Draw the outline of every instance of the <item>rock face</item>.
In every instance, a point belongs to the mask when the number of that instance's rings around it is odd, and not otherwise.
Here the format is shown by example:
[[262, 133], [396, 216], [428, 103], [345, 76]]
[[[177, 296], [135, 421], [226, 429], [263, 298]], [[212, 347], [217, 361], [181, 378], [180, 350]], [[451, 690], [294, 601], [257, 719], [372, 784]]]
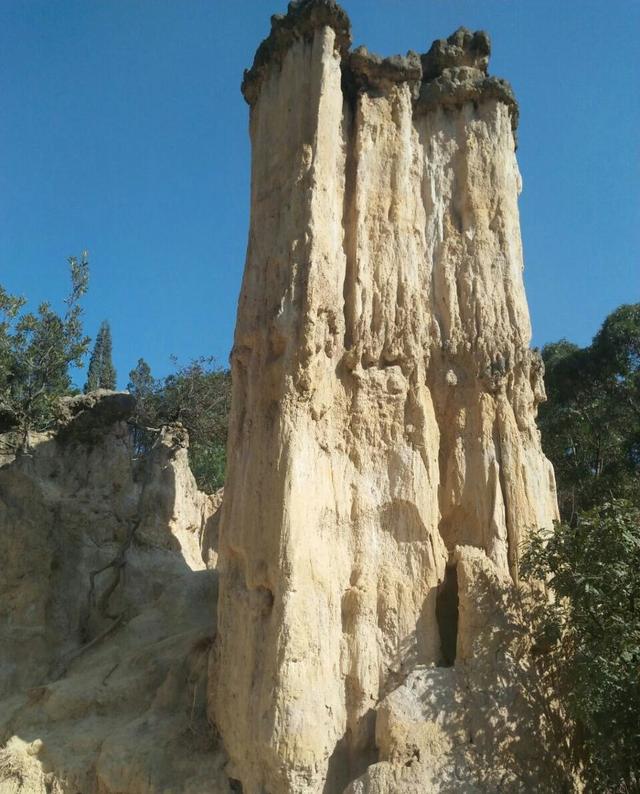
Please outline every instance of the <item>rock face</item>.
[[230, 791], [223, 769], [226, 760], [205, 717], [207, 661], [215, 630], [216, 572], [207, 568], [203, 558], [215, 563], [215, 500], [198, 491], [188, 464], [186, 435], [180, 426], [163, 429], [148, 457], [137, 460], [126, 420], [134, 410], [131, 396], [98, 391], [63, 403], [58, 432], [31, 437], [28, 452], [10, 453], [11, 437], [0, 436], [0, 587], [0, 793], [5, 794], [144, 794], [157, 793], [224, 794]]
[[[209, 713], [218, 726], [231, 759], [230, 774], [242, 782], [245, 794], [300, 792], [388, 792], [535, 790], [540, 752], [531, 717], [508, 687], [499, 687], [502, 662], [473, 656], [485, 628], [505, 621], [499, 602], [475, 620], [472, 570], [478, 566], [506, 587], [518, 578], [518, 549], [530, 528], [549, 525], [556, 516], [555, 482], [535, 425], [536, 404], [544, 398], [541, 360], [531, 350], [517, 203], [521, 182], [515, 157], [516, 104], [507, 82], [486, 75], [490, 47], [487, 35], [461, 30], [423, 55], [381, 59], [362, 48], [351, 53], [348, 19], [332, 0], [302, 0], [277, 17], [242, 85], [251, 108], [252, 194], [249, 244], [232, 356], [233, 402], [228, 449], [229, 467], [220, 530], [218, 633], [212, 660]], [[407, 764], [407, 746], [418, 754]], [[517, 735], [517, 749], [503, 737]]]
[[553, 473], [542, 453], [534, 415], [544, 395], [541, 359], [531, 350], [517, 206], [520, 181], [515, 155], [516, 103], [508, 83], [487, 74], [490, 46], [487, 34], [461, 29], [423, 54], [380, 58], [362, 47], [350, 52], [350, 21], [333, 0], [301, 0], [277, 17], [242, 85], [250, 109], [253, 152], [250, 238], [232, 358], [233, 399], [224, 503], [199, 492], [188, 466], [186, 434], [179, 425], [163, 429], [149, 455], [138, 461], [126, 421], [134, 409], [128, 394], [98, 392], [63, 401], [57, 432], [33, 437], [27, 450], [12, 451], [8, 435], [0, 443], [0, 794], [421, 794], [559, 791], [542, 713], [545, 693], [537, 691], [515, 597], [519, 547], [530, 529], [549, 525], [557, 515]]
[[548, 702], [546, 693], [538, 687], [529, 652], [530, 641], [513, 599], [513, 587], [508, 574], [500, 573], [480, 548], [457, 546], [452, 561], [455, 566], [459, 613], [455, 667], [416, 665], [401, 684], [384, 697], [377, 707], [375, 739], [379, 761], [372, 765], [345, 790], [345, 794], [408, 794], [504, 792], [565, 792], [568, 779], [559, 760], [554, 757], [552, 731], [542, 716]]

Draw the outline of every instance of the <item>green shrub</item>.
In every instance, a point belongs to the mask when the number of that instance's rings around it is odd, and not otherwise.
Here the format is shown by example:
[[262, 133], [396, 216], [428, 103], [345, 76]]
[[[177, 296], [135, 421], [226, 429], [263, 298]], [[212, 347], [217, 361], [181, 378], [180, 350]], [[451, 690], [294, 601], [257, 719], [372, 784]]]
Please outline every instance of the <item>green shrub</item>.
[[541, 598], [532, 614], [538, 648], [544, 652], [541, 659], [552, 680], [573, 726], [584, 775], [591, 791], [627, 792], [640, 791], [640, 509], [628, 501], [612, 499], [583, 513], [571, 524], [557, 524], [553, 530], [534, 534], [524, 553], [521, 570], [525, 577], [547, 581], [554, 599]]

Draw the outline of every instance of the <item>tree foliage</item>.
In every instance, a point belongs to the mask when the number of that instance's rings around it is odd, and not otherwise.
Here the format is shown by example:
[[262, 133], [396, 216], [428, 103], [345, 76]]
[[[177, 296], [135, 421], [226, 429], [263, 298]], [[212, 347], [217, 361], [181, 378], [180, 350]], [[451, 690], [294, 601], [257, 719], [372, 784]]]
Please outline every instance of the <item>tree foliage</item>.
[[640, 782], [640, 509], [628, 501], [613, 499], [581, 514], [573, 525], [557, 524], [553, 530], [534, 535], [524, 556], [522, 570], [524, 575], [546, 581], [555, 595], [552, 601], [544, 600], [533, 615], [540, 646], [547, 649], [546, 665], [554, 669], [557, 690], [564, 696], [566, 710], [576, 728], [575, 739], [578, 743], [585, 776], [593, 791], [639, 791]]
[[9, 294], [0, 286], [0, 413], [4, 424], [18, 426], [26, 436], [30, 430], [44, 430], [52, 425], [56, 401], [71, 390], [70, 366], [81, 366], [89, 341], [83, 334], [80, 300], [87, 290], [89, 274], [88, 256], [86, 250], [80, 258], [68, 257], [71, 285], [66, 301], [63, 314], [57, 313], [48, 302], [41, 303], [36, 312], [23, 312], [25, 301]]
[[101, 324], [94, 345], [89, 362], [87, 379], [84, 389], [85, 393], [99, 389], [115, 390], [117, 378], [112, 359], [112, 337], [109, 323], [105, 320]]
[[139, 415], [146, 418], [152, 408], [146, 404], [153, 396], [156, 387], [156, 383], [152, 375], [151, 368], [143, 358], [139, 358], [136, 367], [129, 374], [129, 382], [127, 387], [128, 391], [136, 397]]
[[522, 575], [547, 582], [552, 598], [543, 595], [534, 602], [531, 616], [546, 680], [553, 680], [574, 735], [588, 791], [621, 792], [640, 791], [640, 514], [640, 304], [622, 306], [608, 316], [589, 347], [581, 348], [565, 340], [544, 347], [548, 401], [539, 411], [543, 447], [555, 468], [562, 519], [551, 531], [540, 531], [531, 537], [522, 557]]
[[179, 422], [188, 430], [190, 440], [189, 457], [192, 470], [200, 488], [208, 492], [212, 492], [223, 485], [226, 462], [226, 442], [230, 401], [230, 373], [216, 366], [214, 358], [198, 358], [184, 366], [178, 366], [175, 372], [163, 379], [157, 380], [153, 378], [150, 367], [143, 359], [139, 359], [136, 368], [130, 372], [128, 389], [137, 399], [137, 426], [136, 443], [143, 452], [152, 439], [154, 430], [165, 424]]
[[622, 306], [608, 316], [590, 346], [581, 348], [565, 340], [544, 347], [542, 354], [545, 365], [548, 402], [541, 406], [539, 420], [544, 450], [554, 465], [558, 486], [559, 503], [563, 519], [571, 521], [573, 515], [597, 505], [614, 495], [637, 502], [640, 497], [640, 304]]

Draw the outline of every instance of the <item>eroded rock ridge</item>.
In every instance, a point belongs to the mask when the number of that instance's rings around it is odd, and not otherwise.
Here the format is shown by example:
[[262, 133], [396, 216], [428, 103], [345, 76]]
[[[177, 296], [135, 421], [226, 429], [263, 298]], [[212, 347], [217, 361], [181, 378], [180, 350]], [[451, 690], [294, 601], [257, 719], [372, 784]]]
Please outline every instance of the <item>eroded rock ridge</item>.
[[188, 441], [184, 428], [176, 425], [161, 429], [149, 454], [139, 455], [128, 421], [135, 410], [130, 394], [99, 391], [62, 401], [58, 431], [30, 435], [26, 446], [11, 434], [0, 435], [0, 792], [4, 794], [170, 794], [231, 794], [224, 770], [226, 757], [205, 715], [208, 657], [214, 634], [217, 591], [215, 523], [218, 499], [198, 491], [187, 460]]

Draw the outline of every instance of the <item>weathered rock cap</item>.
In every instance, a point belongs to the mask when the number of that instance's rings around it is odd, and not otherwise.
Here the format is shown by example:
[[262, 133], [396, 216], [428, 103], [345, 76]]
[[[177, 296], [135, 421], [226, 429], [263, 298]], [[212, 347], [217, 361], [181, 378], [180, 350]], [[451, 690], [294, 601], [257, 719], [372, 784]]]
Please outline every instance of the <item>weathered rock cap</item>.
[[490, 36], [484, 31], [472, 32], [464, 27], [460, 27], [448, 38], [434, 41], [427, 53], [422, 56], [423, 81], [433, 80], [443, 74], [444, 70], [458, 67], [468, 67], [486, 74], [491, 50]]
[[459, 107], [468, 102], [478, 102], [494, 99], [504, 103], [509, 107], [512, 128], [515, 134], [518, 125], [519, 113], [518, 104], [510, 83], [504, 79], [486, 75], [475, 68], [467, 67], [455, 67], [447, 69], [437, 78], [422, 83], [418, 100], [415, 104], [415, 113], [424, 113], [440, 107], [444, 108]]
[[294, 0], [288, 4], [287, 15], [272, 15], [271, 20], [271, 31], [268, 37], [258, 46], [252, 67], [245, 71], [242, 86], [242, 92], [248, 104], [253, 105], [257, 99], [261, 85], [271, 64], [280, 65], [291, 45], [297, 39], [309, 37], [318, 29], [325, 26], [332, 27], [336, 34], [336, 47], [344, 58], [351, 45], [351, 24], [346, 12], [333, 0]]
[[421, 57], [422, 71], [422, 84], [415, 112], [427, 112], [438, 107], [456, 107], [468, 102], [476, 102], [494, 99], [505, 103], [509, 107], [514, 133], [517, 128], [519, 113], [517, 102], [510, 83], [503, 79], [487, 75], [488, 65], [491, 52], [490, 36], [484, 31], [472, 32], [466, 28], [461, 27], [447, 38], [435, 41], [428, 52]]
[[435, 40], [426, 54], [420, 55], [410, 51], [404, 56], [397, 55], [383, 58], [360, 46], [351, 53], [351, 26], [348, 16], [335, 0], [295, 0], [289, 3], [287, 14], [271, 16], [271, 32], [258, 48], [251, 69], [245, 70], [242, 91], [248, 105], [254, 105], [269, 69], [280, 67], [288, 50], [296, 40], [310, 38], [316, 29], [326, 26], [332, 27], [336, 34], [335, 45], [342, 59], [343, 90], [352, 97], [363, 91], [383, 91], [394, 83], [409, 82], [417, 114], [424, 113], [439, 107], [449, 108], [458, 107], [465, 103], [494, 99], [501, 101], [509, 106], [514, 133], [517, 128], [519, 114], [517, 102], [510, 84], [505, 80], [487, 75], [491, 47], [490, 36], [484, 31], [471, 31], [462, 26], [446, 39]]
[[135, 411], [136, 403], [135, 397], [129, 393], [100, 389], [84, 394], [62, 398], [58, 404], [56, 414], [58, 425], [59, 437], [65, 440], [73, 438], [84, 439], [102, 434], [110, 429], [117, 422], [126, 421], [132, 417]]
[[422, 69], [420, 55], [410, 50], [406, 56], [396, 55], [384, 58], [368, 51], [366, 47], [360, 46], [349, 55], [346, 70], [350, 73], [354, 86], [359, 89], [377, 88], [382, 87], [385, 83], [412, 82], [418, 86], [422, 79]]

